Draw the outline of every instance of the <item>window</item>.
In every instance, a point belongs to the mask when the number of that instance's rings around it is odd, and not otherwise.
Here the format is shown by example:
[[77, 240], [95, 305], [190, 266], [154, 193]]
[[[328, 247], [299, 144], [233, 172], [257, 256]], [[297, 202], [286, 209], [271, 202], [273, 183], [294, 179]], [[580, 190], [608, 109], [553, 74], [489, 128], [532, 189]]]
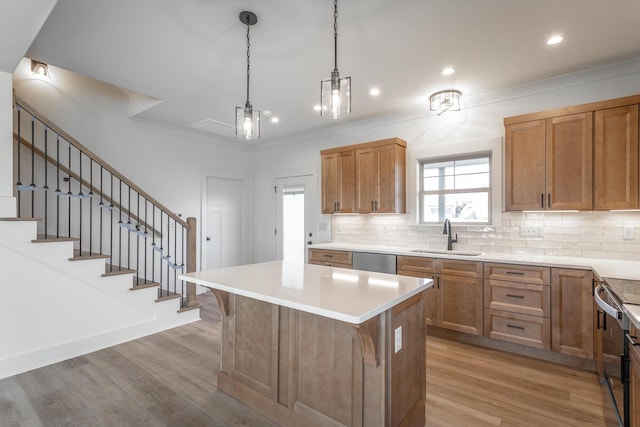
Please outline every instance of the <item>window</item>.
[[419, 160], [420, 181], [419, 186], [419, 207], [420, 223], [424, 224], [433, 223], [441, 223], [448, 217], [451, 222], [481, 224], [490, 224], [491, 188], [491, 153], [476, 154], [434, 159], [425, 159]]

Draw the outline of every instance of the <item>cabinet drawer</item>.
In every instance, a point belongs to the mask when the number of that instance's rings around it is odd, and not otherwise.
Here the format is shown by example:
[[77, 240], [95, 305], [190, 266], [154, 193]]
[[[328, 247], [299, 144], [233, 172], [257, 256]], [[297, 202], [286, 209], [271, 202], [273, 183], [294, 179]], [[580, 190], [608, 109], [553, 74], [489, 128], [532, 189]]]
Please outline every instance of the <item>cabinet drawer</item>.
[[[348, 251], [327, 250], [321, 249], [309, 249], [309, 264], [330, 265], [340, 267], [352, 268], [352, 252]], [[335, 265], [340, 264], [342, 265]]]
[[550, 317], [550, 286], [534, 284], [503, 281], [501, 280], [486, 280], [484, 290], [484, 308], [492, 309], [537, 316], [546, 317]]
[[520, 265], [489, 263], [484, 263], [484, 277], [489, 279], [538, 284], [550, 284], [550, 268], [537, 266]]
[[550, 343], [550, 320], [547, 318], [528, 315], [497, 310], [485, 309], [484, 333], [487, 337], [537, 348], [549, 350], [551, 346]]
[[452, 275], [466, 277], [482, 278], [482, 262], [465, 261], [461, 260], [445, 259], [437, 259], [438, 273], [445, 275]]
[[436, 260], [432, 258], [409, 256], [397, 256], [397, 274], [418, 277], [432, 277], [436, 272]]

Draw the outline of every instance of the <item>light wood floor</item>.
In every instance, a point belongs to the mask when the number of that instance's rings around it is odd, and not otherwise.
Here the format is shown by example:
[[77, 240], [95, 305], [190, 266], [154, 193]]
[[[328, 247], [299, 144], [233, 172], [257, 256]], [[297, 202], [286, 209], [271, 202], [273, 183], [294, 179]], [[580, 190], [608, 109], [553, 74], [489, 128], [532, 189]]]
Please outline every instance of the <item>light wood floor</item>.
[[[216, 374], [219, 362], [220, 320], [215, 298], [209, 293], [198, 297], [203, 302], [202, 321], [75, 358], [0, 381], [0, 426], [273, 426], [270, 421], [216, 389]], [[616, 426], [609, 403], [594, 374], [507, 354], [429, 337], [427, 343], [427, 426]]]

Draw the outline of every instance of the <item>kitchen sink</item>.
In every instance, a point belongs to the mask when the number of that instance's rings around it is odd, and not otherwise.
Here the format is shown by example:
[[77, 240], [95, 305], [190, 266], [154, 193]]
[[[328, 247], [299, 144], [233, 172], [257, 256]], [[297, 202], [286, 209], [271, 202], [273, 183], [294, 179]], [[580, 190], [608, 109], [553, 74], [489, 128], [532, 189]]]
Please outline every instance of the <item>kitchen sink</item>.
[[482, 255], [482, 252], [464, 251], [460, 251], [454, 250], [450, 251], [446, 250], [428, 249], [411, 249], [409, 252], [425, 254], [438, 254], [445, 255], [466, 256], [473, 257]]

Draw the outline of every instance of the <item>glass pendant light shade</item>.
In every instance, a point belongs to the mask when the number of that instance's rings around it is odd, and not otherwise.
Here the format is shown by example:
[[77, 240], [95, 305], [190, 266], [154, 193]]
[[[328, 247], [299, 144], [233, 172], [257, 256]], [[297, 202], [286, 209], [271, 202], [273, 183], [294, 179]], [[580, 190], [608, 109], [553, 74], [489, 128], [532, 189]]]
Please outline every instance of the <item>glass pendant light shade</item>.
[[328, 116], [335, 119], [345, 116], [351, 112], [351, 77], [340, 78], [337, 70], [332, 71], [332, 79], [321, 81], [321, 109], [320, 111], [322, 116]]
[[247, 140], [258, 139], [260, 138], [260, 111], [252, 108], [251, 104], [247, 103], [244, 107], [236, 107], [236, 136]]

